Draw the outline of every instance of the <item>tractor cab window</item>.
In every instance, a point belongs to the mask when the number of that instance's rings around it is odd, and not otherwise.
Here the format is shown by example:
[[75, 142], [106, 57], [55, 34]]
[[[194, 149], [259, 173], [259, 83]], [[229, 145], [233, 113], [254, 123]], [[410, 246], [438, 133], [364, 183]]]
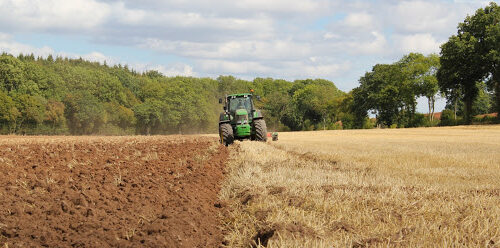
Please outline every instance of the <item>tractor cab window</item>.
[[230, 112], [234, 113], [236, 110], [241, 109], [246, 109], [248, 113], [250, 113], [252, 109], [251, 97], [237, 97], [235, 98], [230, 99], [229, 110]]

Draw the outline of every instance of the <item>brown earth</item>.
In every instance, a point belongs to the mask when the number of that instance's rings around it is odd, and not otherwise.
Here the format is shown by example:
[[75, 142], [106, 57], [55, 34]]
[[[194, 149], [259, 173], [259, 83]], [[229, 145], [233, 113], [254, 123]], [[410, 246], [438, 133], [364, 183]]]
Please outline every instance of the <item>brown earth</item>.
[[0, 247], [194, 247], [217, 247], [222, 245], [223, 236], [219, 226], [219, 209], [216, 201], [228, 153], [226, 148], [217, 144], [216, 138], [189, 136], [118, 137], [27, 137], [5, 136], [0, 138]]

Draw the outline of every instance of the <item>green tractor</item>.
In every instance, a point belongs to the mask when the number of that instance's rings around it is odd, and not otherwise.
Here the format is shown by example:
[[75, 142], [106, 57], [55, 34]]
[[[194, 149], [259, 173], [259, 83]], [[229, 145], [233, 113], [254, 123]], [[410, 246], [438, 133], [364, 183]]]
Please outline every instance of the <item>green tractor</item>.
[[223, 110], [225, 111], [220, 114], [219, 129], [220, 142], [227, 146], [233, 143], [234, 139], [241, 140], [247, 139], [267, 142], [267, 129], [265, 121], [260, 111], [254, 108], [253, 99], [252, 101], [253, 95], [249, 93], [244, 93], [242, 94], [236, 94], [228, 95], [223, 99], [219, 99], [219, 103], [224, 105]]

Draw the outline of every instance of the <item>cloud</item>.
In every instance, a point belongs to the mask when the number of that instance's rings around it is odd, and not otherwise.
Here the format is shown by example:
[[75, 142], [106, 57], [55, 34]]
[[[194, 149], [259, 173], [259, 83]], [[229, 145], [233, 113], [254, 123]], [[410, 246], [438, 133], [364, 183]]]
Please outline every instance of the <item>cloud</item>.
[[70, 31], [89, 30], [97, 27], [103, 24], [111, 11], [108, 5], [92, 0], [74, 0], [70, 1], [60, 0], [0, 0], [0, 27], [12, 30], [35, 30], [40, 31], [44, 30], [65, 31]]
[[276, 0], [272, 1], [262, 0], [239, 0], [241, 1], [225, 0], [210, 1], [202, 0], [193, 0], [189, 1], [181, 0], [162, 0], [164, 1], [148, 0], [139, 1], [133, 0], [126, 0], [122, 1], [112, 0], [107, 0], [106, 3], [124, 3], [127, 7], [136, 9], [153, 10], [161, 12], [171, 11], [172, 9], [184, 11], [197, 12], [210, 12], [222, 16], [250, 16], [261, 13], [266, 14], [270, 14], [282, 16], [288, 16], [300, 14], [305, 15], [322, 13], [328, 10], [333, 6], [335, 6], [337, 1], [323, 0]]
[[457, 24], [463, 20], [467, 14], [474, 14], [475, 10], [486, 5], [483, 1], [457, 1], [453, 2], [441, 1], [426, 1], [419, 0], [415, 1], [400, 1], [395, 5], [389, 7], [389, 12], [393, 13], [387, 17], [389, 24], [393, 25], [396, 31], [400, 33], [420, 33], [429, 32], [443, 35], [447, 38], [452, 33], [456, 30]]
[[323, 36], [327, 43], [320, 47], [319, 52], [326, 50], [332, 51], [335, 53], [343, 54], [353, 56], [361, 56], [381, 54], [387, 52], [387, 40], [384, 34], [377, 31], [372, 31], [367, 33], [355, 34], [343, 35], [340, 33], [337, 34], [327, 33]]
[[395, 37], [394, 40], [395, 45], [400, 48], [403, 53], [415, 52], [419, 52], [424, 54], [435, 53], [439, 53], [440, 49], [440, 45], [445, 41], [438, 41], [434, 38], [432, 34], [428, 33], [421, 33], [423, 34], [418, 34], [398, 36]]
[[338, 64], [330, 64], [308, 65], [301, 65], [300, 63], [296, 66], [297, 70], [290, 71], [291, 74], [300, 77], [324, 78], [331, 78], [343, 74], [351, 68], [351, 62], [345, 62]]
[[348, 71], [351, 67], [351, 63], [347, 61], [336, 63], [320, 58], [313, 57], [313, 59], [302, 61], [285, 61], [274, 63], [267, 63], [251, 61], [237, 61], [215, 60], [199, 60], [195, 62], [201, 70], [213, 76], [230, 74], [231, 75], [240, 75], [244, 78], [248, 79], [252, 79], [259, 76], [265, 76], [291, 80], [299, 78], [330, 78], [341, 75]]
[[[116, 60], [103, 54], [99, 52], [94, 52], [96, 51], [86, 54], [80, 56], [86, 60], [95, 62], [111, 64], [115, 64], [115, 62]], [[77, 55], [69, 55], [69, 57], [75, 57], [79, 55]]]
[[265, 0], [242, 0], [240, 1], [231, 1], [234, 5], [240, 9], [251, 10], [262, 12], [273, 12], [296, 13], [314, 13], [320, 12], [329, 5], [327, 1], [300, 0], [275, 0], [271, 1]]
[[245, 75], [247, 74], [266, 73], [270, 73], [271, 69], [258, 62], [250, 61], [232, 61], [209, 59], [205, 59], [201, 60], [198, 60], [197, 63], [200, 67], [200, 69], [206, 72], [217, 75], [218, 74], [241, 74]]
[[370, 14], [363, 12], [359, 13], [351, 13], [347, 15], [342, 24], [350, 28], [365, 29], [369, 29], [373, 27], [374, 22], [374, 18]]
[[361, 54], [379, 54], [385, 51], [386, 47], [387, 41], [384, 35], [376, 31], [372, 31], [371, 34], [373, 38], [373, 40], [365, 42], [356, 42], [351, 44], [347, 44], [347, 46], [351, 48], [354, 52], [354, 53]]
[[302, 43], [291, 40], [279, 40], [261, 41], [257, 40], [249, 41], [230, 41], [218, 43], [198, 42], [170, 41], [164, 41], [156, 39], [148, 39], [142, 47], [187, 57], [193, 58], [216, 59], [241, 60], [285, 60], [302, 58], [312, 52], [312, 45], [308, 43]]
[[189, 65], [180, 63], [176, 63], [178, 64], [173, 64], [167, 67], [160, 65], [154, 66], [150, 69], [155, 70], [156, 70], [162, 73], [163, 75], [168, 76], [196, 76], [196, 73], [193, 72], [193, 67]]

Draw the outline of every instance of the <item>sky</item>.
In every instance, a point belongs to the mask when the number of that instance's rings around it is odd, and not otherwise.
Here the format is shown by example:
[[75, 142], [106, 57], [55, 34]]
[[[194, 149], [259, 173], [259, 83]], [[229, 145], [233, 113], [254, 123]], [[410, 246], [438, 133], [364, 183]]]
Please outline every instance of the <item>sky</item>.
[[[178, 75], [215, 78], [220, 75], [230, 75], [249, 80], [258, 77], [269, 77], [290, 80], [312, 78], [323, 78], [332, 81], [341, 90], [348, 91], [358, 86], [358, 80], [377, 63], [393, 63], [412, 51], [426, 54], [439, 53], [441, 44], [456, 32], [457, 24], [480, 8], [486, 6], [489, 1], [471, 0], [421, 0], [411, 1], [389, 0], [236, 0], [162, 0], [0, 0], [0, 51], [16, 55], [20, 53], [33, 53], [37, 56], [54, 55], [86, 59], [111, 64], [126, 64], [137, 71], [156, 70], [167, 76]], [[426, 99], [419, 99], [418, 111], [427, 112]], [[444, 100], [440, 99], [435, 106], [438, 111], [444, 107]]]

